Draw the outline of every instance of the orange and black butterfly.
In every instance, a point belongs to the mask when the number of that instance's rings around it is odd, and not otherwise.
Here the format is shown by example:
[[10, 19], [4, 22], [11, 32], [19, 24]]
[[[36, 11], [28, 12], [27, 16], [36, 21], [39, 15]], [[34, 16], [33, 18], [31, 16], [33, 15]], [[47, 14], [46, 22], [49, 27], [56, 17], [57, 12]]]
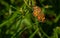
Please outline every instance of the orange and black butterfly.
[[42, 9], [40, 7], [36, 6], [34, 6], [33, 9], [33, 16], [36, 17], [37, 17], [38, 21], [44, 22], [45, 20], [45, 16], [43, 12], [42, 14]]

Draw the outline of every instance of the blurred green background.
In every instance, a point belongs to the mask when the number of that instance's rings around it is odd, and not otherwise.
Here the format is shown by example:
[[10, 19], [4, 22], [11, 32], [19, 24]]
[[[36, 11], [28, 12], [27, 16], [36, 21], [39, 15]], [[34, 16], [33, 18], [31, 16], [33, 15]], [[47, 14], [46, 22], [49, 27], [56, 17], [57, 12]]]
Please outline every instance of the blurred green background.
[[[60, 0], [0, 0], [0, 38], [60, 38]], [[40, 22], [34, 17], [32, 13], [33, 13], [33, 6], [36, 4], [36, 6], [37, 6], [41, 7], [43, 12], [45, 15], [45, 22], [43, 23], [44, 22]], [[35, 3], [35, 2], [36, 2], [36, 3]]]

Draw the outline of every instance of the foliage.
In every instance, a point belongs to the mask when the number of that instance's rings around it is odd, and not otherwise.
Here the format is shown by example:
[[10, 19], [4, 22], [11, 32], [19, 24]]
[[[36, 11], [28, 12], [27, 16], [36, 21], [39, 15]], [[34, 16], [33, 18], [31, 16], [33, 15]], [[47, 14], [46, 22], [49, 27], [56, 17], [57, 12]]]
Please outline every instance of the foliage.
[[[59, 3], [60, 5], [60, 0], [0, 0], [0, 38], [60, 38], [60, 6]], [[45, 15], [45, 22], [40, 22], [37, 20], [38, 19], [34, 17], [33, 14], [33, 7], [34, 5], [38, 6], [43, 9], [42, 10], [42, 11]]]

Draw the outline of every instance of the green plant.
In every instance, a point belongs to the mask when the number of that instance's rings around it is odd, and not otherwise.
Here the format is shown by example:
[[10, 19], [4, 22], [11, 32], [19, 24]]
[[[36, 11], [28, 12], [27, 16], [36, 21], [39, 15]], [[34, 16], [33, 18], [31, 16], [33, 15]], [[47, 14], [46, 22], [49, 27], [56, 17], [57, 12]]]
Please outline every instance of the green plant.
[[[0, 0], [0, 38], [59, 38], [60, 32], [60, 26], [59, 28], [60, 24], [60, 14], [59, 7], [60, 5], [58, 4], [60, 4], [58, 0]], [[41, 9], [42, 7], [42, 11], [45, 15], [45, 22], [39, 22], [36, 17], [33, 16], [33, 6], [35, 6], [35, 5], [40, 7]], [[57, 2], [58, 2], [58, 3], [57, 4]], [[56, 4], [56, 5], [55, 6], [55, 4]]]

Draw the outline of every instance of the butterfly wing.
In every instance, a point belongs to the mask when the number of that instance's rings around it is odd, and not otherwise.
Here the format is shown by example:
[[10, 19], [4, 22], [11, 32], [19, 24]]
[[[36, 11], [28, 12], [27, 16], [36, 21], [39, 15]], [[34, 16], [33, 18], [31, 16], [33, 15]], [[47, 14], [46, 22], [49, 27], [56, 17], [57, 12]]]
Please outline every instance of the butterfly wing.
[[36, 18], [37, 16], [38, 21], [44, 22], [45, 18], [45, 16], [43, 12], [42, 14], [42, 9], [40, 7], [36, 6], [34, 6], [33, 9], [33, 14]]

